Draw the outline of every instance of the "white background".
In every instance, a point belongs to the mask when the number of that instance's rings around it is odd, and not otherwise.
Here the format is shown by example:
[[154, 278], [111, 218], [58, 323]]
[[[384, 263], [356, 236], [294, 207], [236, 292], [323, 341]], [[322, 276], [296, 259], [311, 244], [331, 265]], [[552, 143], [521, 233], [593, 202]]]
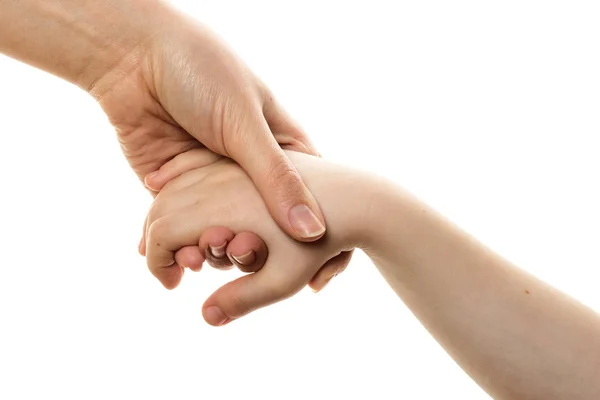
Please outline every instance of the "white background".
[[[292, 299], [221, 328], [211, 328], [201, 320], [200, 306], [210, 292], [237, 274], [207, 270], [186, 276], [180, 289], [168, 293], [151, 276], [135, 250], [150, 199], [124, 161], [113, 132], [98, 106], [84, 93], [62, 81], [6, 58], [0, 58], [0, 269], [0, 398], [5, 399], [308, 399], [374, 398], [381, 399], [488, 398], [452, 361], [418, 323], [362, 254], [321, 295], [306, 291]], [[405, 186], [504, 256], [600, 311], [598, 284], [600, 225], [599, 155], [600, 111], [600, 12], [595, 1], [489, 1], [214, 1], [176, 1], [178, 6], [213, 26], [270, 86], [290, 112], [301, 122], [326, 157], [382, 173]]]

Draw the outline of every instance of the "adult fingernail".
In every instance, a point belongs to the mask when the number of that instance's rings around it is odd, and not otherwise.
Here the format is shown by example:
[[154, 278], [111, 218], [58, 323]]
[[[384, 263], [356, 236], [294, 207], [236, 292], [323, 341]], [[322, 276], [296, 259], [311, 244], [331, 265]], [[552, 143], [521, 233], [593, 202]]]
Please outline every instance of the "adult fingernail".
[[250, 265], [254, 263], [256, 259], [255, 252], [251, 250], [245, 254], [237, 256], [231, 254], [231, 258], [232, 258], [234, 262], [240, 265], [246, 265], [246, 266]]
[[222, 325], [230, 319], [225, 315], [219, 307], [215, 306], [210, 306], [205, 311], [205, 318], [208, 323], [214, 326], [218, 326]]
[[289, 213], [289, 218], [293, 229], [298, 233], [301, 238], [308, 239], [316, 238], [322, 235], [326, 231], [325, 227], [309, 207], [303, 204], [299, 204], [292, 208]]
[[224, 256], [225, 255], [225, 251], [227, 244], [227, 242], [225, 242], [225, 243], [219, 246], [215, 246], [209, 245], [210, 251], [213, 256], [217, 258], [220, 258]]

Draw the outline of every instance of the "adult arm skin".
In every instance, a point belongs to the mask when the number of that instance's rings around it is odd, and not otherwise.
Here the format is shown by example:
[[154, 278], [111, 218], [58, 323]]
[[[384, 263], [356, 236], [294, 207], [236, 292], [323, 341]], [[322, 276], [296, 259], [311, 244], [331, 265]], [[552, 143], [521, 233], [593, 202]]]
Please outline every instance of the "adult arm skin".
[[118, 65], [133, 64], [135, 56], [132, 52], [143, 44], [155, 29], [160, 29], [169, 17], [164, 4], [154, 1], [129, 1], [109, 0], [105, 1], [61, 0], [40, 1], [32, 0], [0, 0], [0, 52], [57, 76], [77, 85], [88, 92], [92, 92], [98, 80]]

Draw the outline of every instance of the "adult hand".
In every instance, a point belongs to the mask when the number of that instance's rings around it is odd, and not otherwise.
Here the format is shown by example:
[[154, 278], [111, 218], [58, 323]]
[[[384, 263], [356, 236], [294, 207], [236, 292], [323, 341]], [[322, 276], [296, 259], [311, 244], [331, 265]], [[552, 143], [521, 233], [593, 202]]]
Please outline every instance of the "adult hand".
[[92, 91], [116, 128], [125, 154], [131, 166], [140, 177], [157, 170], [146, 179], [146, 185], [157, 192], [170, 178], [169, 172], [159, 169], [165, 162], [184, 151], [202, 144], [216, 153], [232, 158], [246, 171], [256, 185], [273, 217], [280, 227], [297, 240], [314, 241], [325, 233], [324, 221], [316, 202], [282, 149], [287, 148], [313, 154], [317, 153], [302, 130], [277, 103], [267, 88], [209, 29], [183, 16], [173, 16], [175, 22], [171, 28], [162, 30], [140, 49], [141, 52], [127, 69], [115, 68], [95, 84]]
[[204, 145], [216, 153], [229, 157], [239, 163], [252, 179], [262, 196], [273, 218], [281, 228], [294, 238], [301, 241], [314, 241], [325, 233], [323, 217], [316, 202], [283, 152], [282, 147], [315, 154], [315, 150], [305, 135], [278, 104], [262, 82], [207, 28], [158, 0], [129, 0], [92, 2], [84, 0], [0, 1], [0, 52], [41, 68], [70, 81], [89, 91], [99, 102], [117, 131], [124, 152], [131, 166], [140, 179], [157, 170], [158, 174], [148, 179], [147, 186], [158, 190], [165, 181], [159, 169], [166, 161], [187, 150]]

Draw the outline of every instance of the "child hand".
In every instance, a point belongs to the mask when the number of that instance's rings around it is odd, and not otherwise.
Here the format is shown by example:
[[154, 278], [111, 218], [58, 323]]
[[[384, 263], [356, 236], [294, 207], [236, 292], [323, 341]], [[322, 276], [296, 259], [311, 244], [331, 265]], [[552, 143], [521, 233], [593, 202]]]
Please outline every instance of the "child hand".
[[[251, 232], [243, 232], [235, 234], [225, 227], [215, 227], [207, 229], [201, 240], [209, 246], [201, 252], [198, 244], [191, 246], [186, 246], [176, 251], [174, 257], [175, 262], [182, 267], [181, 272], [188, 268], [193, 271], [200, 271], [204, 261], [215, 268], [223, 270], [229, 269], [235, 264], [242, 272], [255, 272], [262, 267], [267, 256], [267, 250], [263, 240]], [[145, 178], [146, 184], [153, 187], [156, 192], [160, 191], [168, 182], [189, 171], [204, 167], [222, 158], [222, 157], [204, 149], [193, 149], [175, 157], [161, 167], [158, 174], [153, 174]], [[148, 226], [146, 217], [142, 236], [139, 247], [139, 251], [142, 256], [146, 256], [146, 243], [145, 239]]]
[[[148, 265], [152, 273], [168, 288], [176, 287], [181, 279], [183, 270], [180, 264], [174, 262], [176, 250], [198, 245], [200, 256], [210, 258], [209, 245], [220, 245], [213, 240], [220, 235], [232, 238], [224, 252], [231, 254], [237, 238], [231, 237], [235, 233], [255, 231], [265, 242], [269, 249], [269, 255], [263, 268], [260, 254], [266, 254], [266, 249], [256, 248], [256, 261], [252, 263], [254, 274], [245, 276], [227, 284], [218, 290], [204, 303], [203, 312], [206, 321], [214, 325], [221, 325], [257, 309], [295, 294], [310, 282], [315, 287], [321, 287], [340, 269], [346, 267], [352, 249], [358, 244], [357, 228], [353, 217], [359, 217], [365, 202], [352, 196], [358, 176], [318, 158], [289, 152], [288, 155], [294, 162], [313, 193], [317, 194], [331, 228], [326, 237], [316, 243], [299, 243], [288, 237], [273, 221], [255, 187], [241, 168], [228, 159], [215, 156], [205, 150], [195, 150], [196, 154], [187, 154], [194, 157], [202, 167], [182, 174], [164, 186], [156, 198], [147, 220], [146, 249]], [[229, 228], [210, 228], [222, 226]]]

